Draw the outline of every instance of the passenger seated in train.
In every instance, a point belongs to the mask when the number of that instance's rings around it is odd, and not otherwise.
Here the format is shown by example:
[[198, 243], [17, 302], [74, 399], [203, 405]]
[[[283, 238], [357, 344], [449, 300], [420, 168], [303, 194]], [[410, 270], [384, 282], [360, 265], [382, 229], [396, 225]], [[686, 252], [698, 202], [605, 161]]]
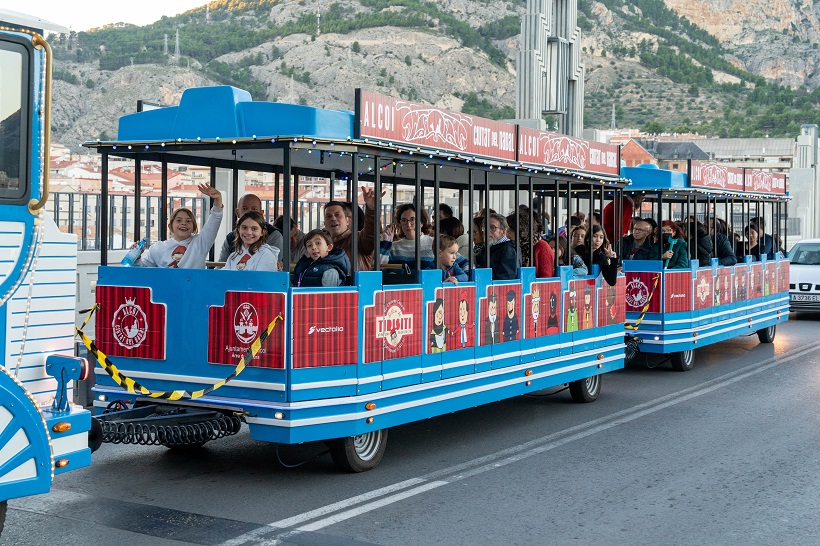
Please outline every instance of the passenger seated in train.
[[560, 235], [555, 238], [555, 251], [558, 256], [558, 262], [559, 266], [567, 266], [571, 265], [573, 268], [573, 277], [583, 277], [588, 275], [588, 270], [583, 260], [577, 253], [572, 254], [571, 263], [570, 263], [568, 242], [566, 236]]
[[751, 255], [753, 261], [759, 261], [761, 252], [760, 244], [760, 235], [761, 231], [757, 225], [751, 223], [743, 229], [746, 241], [741, 245], [740, 251], [742, 255]]
[[704, 223], [691, 218], [687, 225], [687, 230], [689, 237], [688, 244], [696, 249], [696, 257], [700, 267], [706, 267], [710, 265], [713, 254], [713, 243], [707, 228]]
[[224, 211], [221, 193], [215, 188], [205, 185], [197, 186], [201, 192], [214, 200], [208, 219], [202, 227], [202, 231], [198, 232], [197, 222], [191, 210], [186, 208], [175, 209], [169, 220], [168, 227], [170, 237], [166, 240], [152, 244], [133, 265], [147, 267], [167, 267], [189, 269], [204, 269], [206, 255], [214, 243], [222, 220]]
[[469, 242], [462, 223], [458, 218], [452, 217], [439, 219], [438, 228], [439, 235], [448, 235], [456, 239], [459, 246], [456, 261], [460, 268], [466, 272], [470, 269], [470, 265], [466, 256], [469, 252], [468, 247]]
[[776, 253], [780, 251], [779, 245], [774, 240], [773, 236], [765, 233], [765, 219], [762, 217], [754, 217], [750, 219], [750, 223], [759, 227], [759, 239], [762, 239], [762, 245], [759, 254], [765, 254], [769, 260], [773, 260]]
[[[237, 203], [234, 216], [238, 219], [244, 216], [245, 213], [252, 211], [263, 213], [262, 203], [259, 197], [254, 194], [249, 193], [241, 197]], [[267, 234], [266, 243], [271, 246], [278, 249], [278, 255], [281, 256], [283, 248], [283, 238], [281, 229], [276, 229], [274, 225], [266, 222], [265, 225]], [[221, 262], [226, 262], [229, 255], [235, 251], [234, 240], [235, 234], [235, 230], [227, 234], [219, 253], [218, 260]]]
[[618, 272], [618, 264], [617, 255], [611, 247], [603, 227], [597, 224], [593, 224], [584, 244], [576, 249], [580, 258], [585, 262], [590, 259], [590, 251], [592, 256], [592, 263], [598, 265], [605, 280], [609, 285], [613, 286], [616, 284]]
[[304, 238], [305, 244], [305, 255], [300, 258], [291, 274], [291, 284], [295, 287], [332, 287], [342, 285], [350, 274], [351, 266], [348, 256], [342, 249], [334, 246], [332, 237], [327, 230], [321, 228], [310, 231]]
[[[358, 206], [356, 207], [359, 221], [357, 266], [359, 270], [367, 271], [372, 269], [376, 237], [375, 204], [375, 192], [374, 188], [362, 187], [361, 191], [365, 202], [365, 211], [361, 211]], [[352, 264], [352, 218], [353, 204], [349, 202], [330, 201], [324, 208], [324, 227], [330, 233], [333, 240], [334, 247], [343, 250]]]
[[714, 254], [718, 259], [721, 266], [731, 266], [737, 264], [737, 258], [735, 254], [733, 242], [728, 238], [728, 227], [725, 221], [719, 218], [710, 219], [711, 235], [714, 236], [717, 244]]
[[[291, 262], [296, 262], [305, 254], [305, 245], [304, 240], [305, 234], [299, 229], [298, 224], [294, 219], [291, 219], [288, 239], [290, 247], [290, 258]], [[279, 215], [274, 222], [274, 228], [284, 234], [283, 226], [284, 222], [283, 215]]]
[[[458, 250], [458, 243], [456, 239], [446, 234], [439, 234], [438, 263], [438, 268], [442, 270], [443, 282], [450, 282], [456, 285], [460, 282], [466, 282], [468, 279], [467, 274], [460, 267], [457, 262]], [[435, 238], [432, 243], [435, 244]]]
[[652, 244], [651, 238], [652, 228], [650, 224], [642, 219], [638, 219], [634, 223], [631, 234], [624, 237], [620, 242], [620, 251], [623, 260], [655, 260], [659, 259], [659, 252], [657, 246]]
[[580, 225], [572, 229], [570, 236], [570, 242], [571, 248], [576, 249], [579, 247], [584, 246], [588, 230], [585, 226]]
[[435, 268], [432, 231], [427, 213], [422, 208], [418, 214], [413, 203], [406, 203], [399, 206], [395, 212], [393, 225], [389, 226], [382, 232], [380, 245], [381, 263], [400, 264], [415, 270], [416, 260], [416, 222], [421, 221], [419, 247], [421, 269], [431, 269]]
[[[514, 241], [518, 240], [521, 250], [521, 263], [523, 267], [535, 266], [537, 278], [549, 278], [555, 276], [554, 264], [555, 260], [555, 253], [548, 243], [541, 238], [543, 227], [537, 222], [537, 218], [533, 218], [536, 222], [534, 228], [530, 234], [530, 226], [529, 209], [519, 209], [518, 214], [512, 214], [506, 217], [509, 226], [507, 237]], [[530, 264], [531, 248], [534, 260], [534, 264]]]
[[489, 252], [489, 261], [493, 280], [509, 280], [516, 279], [518, 266], [515, 245], [507, 236], [508, 226], [505, 216], [493, 212], [488, 219], [489, 224], [488, 243], [481, 252], [476, 254], [476, 267], [486, 267], [487, 259], [487, 252]]
[[670, 220], [663, 220], [661, 228], [661, 233], [663, 244], [663, 252], [660, 258], [664, 260], [664, 269], [685, 269], [690, 267], [687, 245], [685, 240], [683, 231], [678, 224]]
[[486, 245], [486, 239], [484, 231], [485, 221], [483, 217], [475, 217], [472, 221], [473, 251], [474, 259], [481, 251], [482, 253]]
[[234, 240], [235, 250], [228, 257], [223, 269], [239, 271], [245, 270], [252, 271], [277, 271], [279, 249], [266, 244], [267, 232], [265, 218], [259, 211], [249, 211], [241, 216], [234, 231]]

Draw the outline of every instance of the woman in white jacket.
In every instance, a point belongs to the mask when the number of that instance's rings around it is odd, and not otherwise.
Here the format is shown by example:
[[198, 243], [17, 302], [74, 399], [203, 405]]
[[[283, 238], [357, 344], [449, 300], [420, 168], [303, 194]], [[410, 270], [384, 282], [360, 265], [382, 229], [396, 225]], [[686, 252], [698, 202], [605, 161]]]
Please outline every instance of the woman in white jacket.
[[206, 255], [214, 243], [223, 217], [223, 206], [221, 193], [215, 188], [205, 185], [199, 185], [199, 191], [215, 200], [207, 220], [199, 233], [196, 220], [191, 210], [184, 208], [177, 209], [172, 213], [168, 226], [170, 237], [166, 240], [152, 244], [135, 264], [144, 267], [166, 267], [196, 269], [204, 269]]

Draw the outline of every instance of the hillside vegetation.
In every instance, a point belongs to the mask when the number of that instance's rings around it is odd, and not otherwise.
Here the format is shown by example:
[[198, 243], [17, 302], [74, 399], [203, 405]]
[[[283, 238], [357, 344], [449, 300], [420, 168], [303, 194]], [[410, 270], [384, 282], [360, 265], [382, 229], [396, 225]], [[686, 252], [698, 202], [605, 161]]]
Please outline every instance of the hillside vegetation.
[[[514, 117], [514, 71], [521, 14], [526, 0], [505, 1], [341, 0], [331, 3], [314, 0], [218, 0], [200, 8], [144, 26], [116, 25], [60, 37], [53, 46], [58, 60], [54, 77], [70, 86], [83, 88], [85, 93], [107, 93], [114, 73], [141, 64], [166, 65], [170, 63], [198, 74], [201, 80], [244, 87], [258, 100], [284, 99], [286, 84], [302, 103], [333, 107], [351, 107], [327, 91], [326, 85], [360, 86], [413, 100], [444, 101], [444, 106], [495, 119]], [[820, 123], [820, 88], [788, 87], [746, 71], [716, 38], [656, 0], [579, 0], [579, 23], [584, 33], [586, 76], [585, 125], [596, 129], [609, 127], [614, 106], [617, 126], [638, 126], [653, 132], [691, 132], [726, 137], [753, 136], [796, 136], [802, 123]], [[465, 49], [473, 52], [473, 59], [446, 68], [441, 64]], [[434, 80], [449, 69], [466, 73], [448, 75], [445, 89], [420, 83]], [[485, 85], [469, 71], [483, 71], [493, 85]], [[176, 32], [179, 36], [180, 57], [173, 56]], [[427, 42], [438, 44], [439, 50], [426, 51]], [[429, 96], [435, 90], [447, 97]], [[400, 43], [399, 36], [415, 43]]]

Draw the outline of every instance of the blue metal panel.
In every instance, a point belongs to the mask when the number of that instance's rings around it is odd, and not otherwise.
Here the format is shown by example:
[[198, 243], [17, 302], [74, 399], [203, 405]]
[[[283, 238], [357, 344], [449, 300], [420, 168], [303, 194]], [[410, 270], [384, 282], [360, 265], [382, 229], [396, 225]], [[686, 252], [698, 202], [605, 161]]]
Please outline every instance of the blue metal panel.
[[630, 180], [633, 182], [625, 189], [630, 190], [642, 190], [653, 191], [673, 189], [682, 189], [687, 187], [687, 177], [686, 173], [660, 169], [655, 165], [646, 164], [633, 167], [621, 167], [621, 176]]
[[249, 92], [228, 85], [185, 89], [178, 106], [158, 109], [127, 115], [120, 118], [117, 140], [122, 142], [143, 141], [161, 141], [227, 138], [268, 138], [282, 136], [301, 136], [345, 140], [353, 137], [353, 112], [339, 110], [335, 111], [285, 103], [253, 102]]
[[282, 103], [256, 102], [245, 102], [237, 105], [237, 113], [242, 122], [244, 129], [242, 136], [249, 137], [301, 136], [344, 140], [353, 137], [353, 113], [348, 111], [335, 111], [306, 106]]

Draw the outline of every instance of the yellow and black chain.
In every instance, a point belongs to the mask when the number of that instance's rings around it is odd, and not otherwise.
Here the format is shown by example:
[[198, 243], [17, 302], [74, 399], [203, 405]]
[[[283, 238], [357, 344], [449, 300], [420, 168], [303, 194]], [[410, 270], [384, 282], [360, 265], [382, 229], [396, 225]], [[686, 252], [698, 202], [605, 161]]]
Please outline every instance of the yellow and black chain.
[[640, 324], [644, 318], [650, 307], [653, 295], [654, 295], [659, 284], [660, 274], [659, 274], [654, 277], [653, 281], [654, 281], [653, 287], [645, 304], [643, 307], [640, 315], [633, 325], [625, 323], [625, 328], [629, 330], [638, 330]]
[[113, 380], [131, 394], [138, 394], [157, 399], [175, 400], [199, 398], [223, 386], [238, 376], [260, 351], [263, 344], [269, 336], [278, 322], [284, 318], [280, 313], [269, 323], [267, 327], [245, 352], [233, 372], [227, 377], [205, 388], [191, 392], [180, 390], [157, 392], [153, 392], [123, 374], [119, 370], [109, 359], [81, 329], [86, 326], [94, 312], [99, 308], [99, 304], [95, 304], [92, 308], [81, 310], [81, 314], [88, 312], [88, 316], [79, 328], [75, 328], [76, 332], [88, 350], [100, 364]]

